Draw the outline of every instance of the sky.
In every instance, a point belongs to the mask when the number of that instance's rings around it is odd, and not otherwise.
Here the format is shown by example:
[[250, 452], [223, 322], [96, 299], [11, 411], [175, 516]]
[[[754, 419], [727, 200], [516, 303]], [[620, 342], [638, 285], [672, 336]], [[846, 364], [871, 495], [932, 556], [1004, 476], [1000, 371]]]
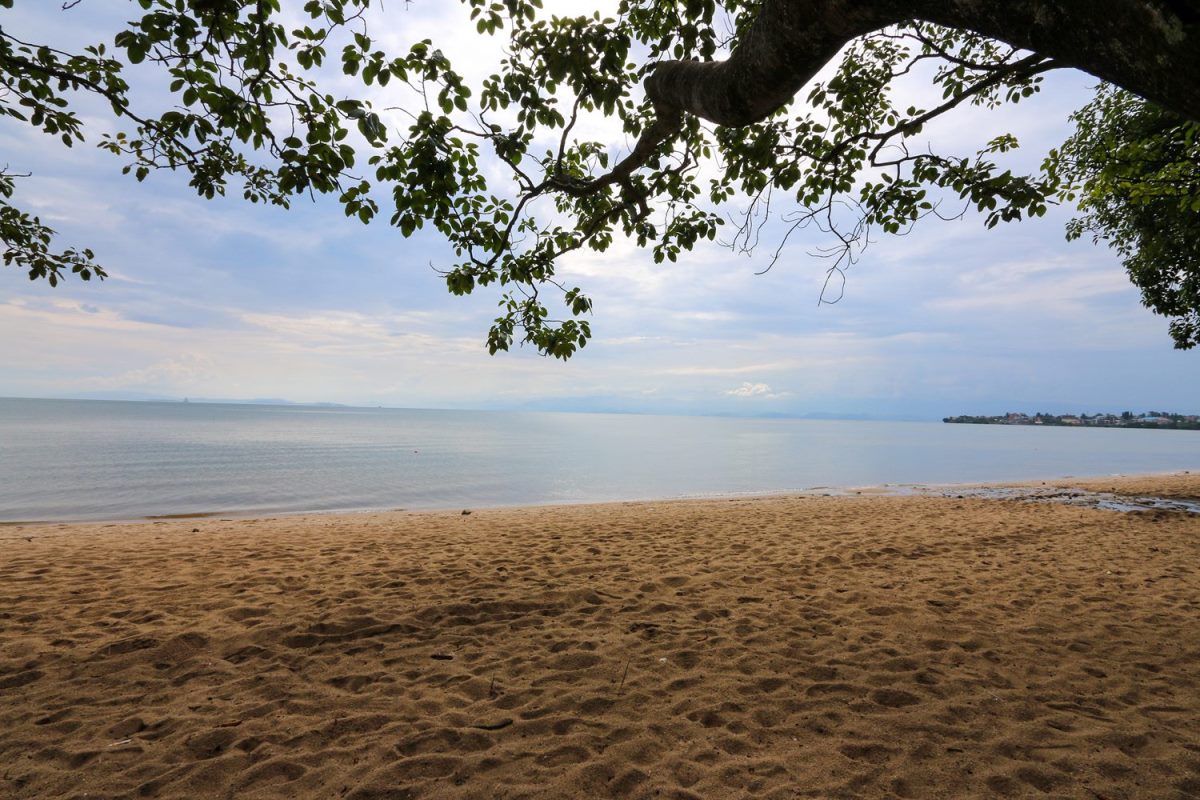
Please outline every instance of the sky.
[[[0, 123], [0, 149], [10, 170], [33, 173], [20, 181], [14, 202], [58, 230], [60, 246], [91, 246], [112, 277], [103, 282], [32, 283], [19, 268], [0, 268], [0, 397], [271, 398], [368, 406], [756, 415], [828, 415], [924, 419], [1015, 410], [1078, 413], [1160, 410], [1200, 413], [1200, 353], [1173, 351], [1165, 320], [1142, 307], [1114, 252], [1086, 241], [1067, 243], [1063, 231], [1072, 209], [1056, 208], [1041, 219], [985, 230], [980, 217], [922, 223], [908, 237], [879, 237], [850, 271], [841, 303], [820, 305], [824, 264], [806, 254], [822, 240], [800, 237], [765, 275], [768, 247], [747, 258], [715, 243], [701, 246], [674, 264], [655, 265], [648, 253], [619, 238], [607, 253], [570, 255], [560, 266], [561, 276], [593, 297], [593, 341], [568, 362], [539, 357], [529, 348], [489, 357], [484, 343], [499, 295], [450, 296], [435, 268], [453, 263], [453, 254], [435, 232], [406, 239], [383, 219], [367, 226], [345, 218], [334, 201], [299, 199], [290, 210], [252, 206], [236, 196], [206, 202], [187, 188], [185, 175], [154, 174], [141, 184], [120, 174], [121, 160], [95, 149], [99, 131], [120, 127], [98, 106], [89, 106], [87, 143], [72, 148], [11, 122]], [[966, 109], [938, 122], [930, 132], [935, 145], [965, 154], [1001, 130], [1016, 133], [1023, 144], [1013, 163], [1028, 168], [1070, 133], [1067, 114], [1088, 100], [1094, 78], [1060, 70], [1035, 99], [997, 112]], [[497, 42], [476, 38], [459, 3], [391, 3], [370, 31], [394, 52], [428, 35], [467, 76], [485, 75], [500, 56]], [[55, 3], [21, 1], [5, 15], [5, 30], [22, 38], [71, 44], [110, 39], [135, 5], [83, 3], [65, 12]], [[632, 144], [602, 120], [593, 130], [619, 154]], [[559, 0], [554, 11], [592, 8], [586, 0]], [[405, 102], [384, 93], [376, 97], [381, 106]]]

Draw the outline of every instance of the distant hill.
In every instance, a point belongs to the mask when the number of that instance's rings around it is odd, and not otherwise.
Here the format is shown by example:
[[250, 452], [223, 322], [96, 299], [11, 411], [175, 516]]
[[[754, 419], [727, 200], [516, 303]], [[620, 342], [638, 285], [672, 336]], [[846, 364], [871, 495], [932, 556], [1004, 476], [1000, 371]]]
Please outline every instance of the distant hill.
[[297, 406], [332, 407], [350, 407], [344, 404], [324, 401], [320, 402], [301, 402], [280, 398], [221, 398], [169, 396], [156, 394], [124, 391], [102, 391], [71, 394], [61, 399], [145, 402], [182, 402], [199, 403]]

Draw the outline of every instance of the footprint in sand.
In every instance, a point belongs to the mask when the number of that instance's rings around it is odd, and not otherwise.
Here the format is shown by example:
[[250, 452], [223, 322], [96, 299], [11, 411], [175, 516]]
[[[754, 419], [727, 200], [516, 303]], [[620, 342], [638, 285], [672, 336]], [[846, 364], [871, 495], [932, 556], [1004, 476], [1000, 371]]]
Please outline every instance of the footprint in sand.
[[892, 708], [898, 708], [917, 704], [922, 701], [919, 697], [903, 690], [891, 689], [880, 689], [871, 693], [871, 699], [877, 704]]

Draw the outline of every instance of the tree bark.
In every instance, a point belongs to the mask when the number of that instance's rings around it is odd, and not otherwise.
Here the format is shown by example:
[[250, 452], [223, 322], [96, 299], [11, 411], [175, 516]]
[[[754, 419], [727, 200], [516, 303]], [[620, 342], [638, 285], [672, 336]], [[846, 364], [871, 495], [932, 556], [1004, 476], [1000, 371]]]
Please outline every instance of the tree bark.
[[788, 102], [850, 40], [895, 24], [917, 21], [968, 30], [1053, 59], [1131, 91], [1181, 116], [1200, 121], [1200, 0], [763, 0], [758, 16], [725, 62], [672, 61], [659, 64], [646, 82], [646, 91], [661, 116], [689, 112], [718, 125], [743, 126], [762, 119]]

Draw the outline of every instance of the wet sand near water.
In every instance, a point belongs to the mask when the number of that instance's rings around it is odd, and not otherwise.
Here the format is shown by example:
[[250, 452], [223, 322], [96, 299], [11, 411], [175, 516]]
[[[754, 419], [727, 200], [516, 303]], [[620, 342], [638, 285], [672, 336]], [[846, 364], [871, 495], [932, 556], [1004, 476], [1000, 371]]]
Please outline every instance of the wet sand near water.
[[[114, 525], [8, 526], [0, 529], [0, 796], [8, 798], [934, 798], [943, 797], [1182, 798], [1200, 796], [1200, 518], [1162, 511], [1134, 514], [1012, 501], [923, 497], [770, 498], [248, 520], [190, 519]], [[1200, 494], [1196, 476], [1175, 476], [1164, 494]]]

